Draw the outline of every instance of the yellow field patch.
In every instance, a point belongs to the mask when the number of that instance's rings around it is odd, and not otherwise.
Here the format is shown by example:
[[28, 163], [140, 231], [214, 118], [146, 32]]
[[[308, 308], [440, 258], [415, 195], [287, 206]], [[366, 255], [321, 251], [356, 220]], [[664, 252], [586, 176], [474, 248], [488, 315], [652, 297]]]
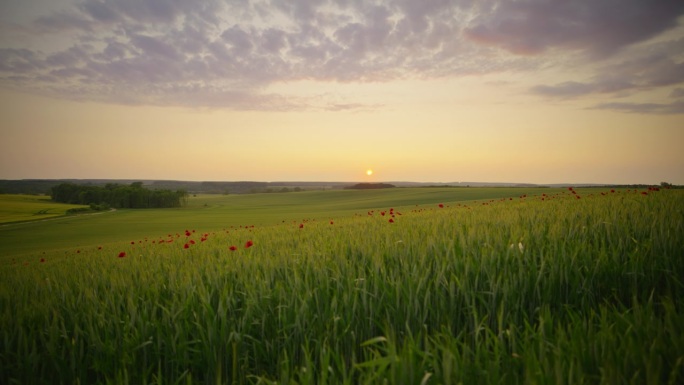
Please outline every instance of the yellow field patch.
[[65, 215], [66, 211], [72, 208], [86, 207], [82, 205], [77, 205], [57, 203], [51, 201], [49, 196], [35, 195], [0, 194], [0, 223], [5, 223], [37, 220], [51, 218]]

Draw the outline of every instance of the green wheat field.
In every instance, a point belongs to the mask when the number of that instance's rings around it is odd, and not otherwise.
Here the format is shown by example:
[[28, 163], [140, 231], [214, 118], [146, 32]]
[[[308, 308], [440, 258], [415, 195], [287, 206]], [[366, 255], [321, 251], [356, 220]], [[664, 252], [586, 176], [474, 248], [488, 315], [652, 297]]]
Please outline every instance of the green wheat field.
[[[0, 319], [0, 384], [674, 384], [684, 383], [684, 190], [470, 188], [409, 188], [368, 191], [314, 191], [301, 193], [191, 196], [187, 207], [172, 209], [126, 210], [15, 223], [45, 209], [20, 200], [23, 209], [5, 202], [17, 196], [0, 196]], [[54, 214], [72, 207], [41, 201]]]

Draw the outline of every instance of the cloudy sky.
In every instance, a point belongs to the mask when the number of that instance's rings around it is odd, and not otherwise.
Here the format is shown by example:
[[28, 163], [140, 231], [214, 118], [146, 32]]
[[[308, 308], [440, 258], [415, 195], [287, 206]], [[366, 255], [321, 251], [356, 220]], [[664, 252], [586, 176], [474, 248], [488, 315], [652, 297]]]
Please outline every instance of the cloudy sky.
[[684, 6], [683, 0], [307, 0], [3, 0], [0, 6], [0, 179], [57, 178], [179, 179], [186, 180], [440, 181], [637, 183], [684, 183]]

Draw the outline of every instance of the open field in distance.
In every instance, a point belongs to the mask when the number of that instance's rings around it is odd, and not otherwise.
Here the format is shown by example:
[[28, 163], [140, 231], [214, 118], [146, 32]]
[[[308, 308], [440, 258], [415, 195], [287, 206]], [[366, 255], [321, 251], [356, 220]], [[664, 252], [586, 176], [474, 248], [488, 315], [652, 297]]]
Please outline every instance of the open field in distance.
[[[187, 207], [172, 209], [121, 210], [95, 215], [77, 216], [60, 219], [55, 222], [26, 223], [0, 227], [0, 255], [14, 255], [41, 252], [47, 249], [63, 248], [67, 250], [98, 246], [114, 242], [139, 240], [143, 237], [157, 237], [191, 228], [200, 231], [213, 231], [236, 226], [269, 226], [291, 221], [335, 219], [356, 214], [365, 215], [368, 210], [393, 207], [409, 208], [418, 205], [448, 204], [457, 202], [498, 199], [505, 197], [518, 197], [522, 195], [536, 195], [568, 191], [564, 189], [534, 188], [402, 188], [394, 189], [360, 191], [356, 190], [313, 191], [281, 194], [250, 194], [244, 195], [190, 194]], [[12, 207], [18, 202], [11, 195], [0, 195], [0, 203]], [[63, 207], [61, 213], [74, 206], [53, 203], [50, 207]], [[48, 197], [24, 196], [28, 199], [44, 200]], [[29, 213], [33, 208], [25, 212], [25, 217], [33, 218]], [[0, 216], [0, 223], [5, 219]]]
[[56, 203], [51, 201], [49, 196], [35, 195], [9, 194], [0, 194], [0, 225], [8, 223], [39, 220], [64, 216], [69, 209], [75, 208], [88, 207], [81, 205], [75, 205]]

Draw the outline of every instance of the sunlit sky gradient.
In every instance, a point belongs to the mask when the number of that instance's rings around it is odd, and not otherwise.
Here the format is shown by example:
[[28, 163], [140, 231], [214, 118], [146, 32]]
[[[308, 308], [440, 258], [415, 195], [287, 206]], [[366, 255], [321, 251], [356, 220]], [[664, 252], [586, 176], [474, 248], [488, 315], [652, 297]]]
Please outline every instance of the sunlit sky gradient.
[[505, 1], [444, 0], [398, 1], [324, 0], [306, 1], [272, 0], [237, 1], [187, 0], [5, 0], [0, 3], [0, 179], [49, 178], [300, 181], [385, 181], [578, 183], [684, 183], [684, 0], [545, 0]]

